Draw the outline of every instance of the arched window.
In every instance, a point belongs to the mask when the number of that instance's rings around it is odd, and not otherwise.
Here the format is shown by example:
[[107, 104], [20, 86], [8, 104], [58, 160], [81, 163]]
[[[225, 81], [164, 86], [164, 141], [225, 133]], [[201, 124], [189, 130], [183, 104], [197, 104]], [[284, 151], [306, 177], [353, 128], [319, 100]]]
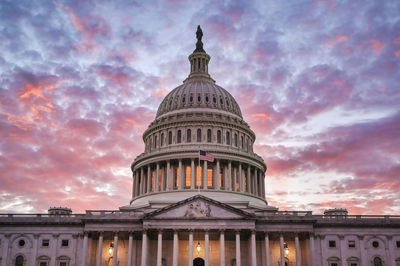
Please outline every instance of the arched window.
[[201, 129], [197, 129], [197, 142], [201, 142]]
[[171, 145], [172, 143], [172, 133], [173, 132], [169, 131], [168, 136], [168, 144]]
[[177, 143], [181, 143], [181, 138], [182, 138], [181, 134], [181, 130], [178, 130], [177, 135]]
[[164, 144], [164, 133], [161, 133], [161, 146], [165, 145]]
[[190, 143], [191, 141], [191, 129], [187, 129], [187, 142]]
[[234, 136], [234, 146], [237, 147], [238, 146], [238, 142], [237, 144], [238, 141], [237, 137], [237, 133], [235, 133]]
[[21, 255], [20, 255], [16, 257], [15, 262], [15, 266], [24, 266], [24, 257]]
[[374, 265], [375, 266], [382, 266], [383, 264], [382, 263], [382, 259], [378, 257], [375, 257], [373, 261]]
[[207, 142], [209, 142], [210, 143], [212, 138], [212, 136], [211, 138], [212, 134], [211, 129], [208, 129], [207, 132]]
[[227, 145], [231, 145], [230, 133], [228, 130], [226, 133], [226, 143]]
[[221, 130], [218, 130], [217, 133], [217, 143], [221, 144]]
[[242, 151], [244, 148], [244, 138], [245, 137], [241, 136], [241, 145]]
[[154, 138], [154, 148], [157, 148], [157, 142], [158, 138], [157, 140], [157, 135], [155, 135]]

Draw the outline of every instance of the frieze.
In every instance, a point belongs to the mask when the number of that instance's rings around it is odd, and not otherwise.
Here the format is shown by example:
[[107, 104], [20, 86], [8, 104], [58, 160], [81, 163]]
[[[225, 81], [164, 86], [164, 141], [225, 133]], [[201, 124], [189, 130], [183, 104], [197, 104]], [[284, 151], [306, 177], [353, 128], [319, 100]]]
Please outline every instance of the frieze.
[[204, 207], [202, 205], [200, 201], [197, 201], [197, 202], [189, 204], [186, 211], [184, 215], [184, 217], [189, 218], [196, 218], [211, 217], [211, 209], [209, 204], [207, 202]]

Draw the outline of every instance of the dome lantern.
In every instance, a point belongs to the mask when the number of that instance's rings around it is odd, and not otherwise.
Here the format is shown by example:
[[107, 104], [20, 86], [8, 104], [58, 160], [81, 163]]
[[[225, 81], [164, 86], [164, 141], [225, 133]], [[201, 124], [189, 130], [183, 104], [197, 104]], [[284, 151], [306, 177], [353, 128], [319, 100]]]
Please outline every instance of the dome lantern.
[[211, 58], [205, 51], [203, 47], [202, 39], [203, 33], [201, 29], [200, 25], [198, 25], [196, 33], [197, 42], [196, 43], [196, 48], [190, 56], [189, 54], [190, 68], [190, 73], [188, 77], [184, 81], [184, 83], [194, 81], [205, 81], [215, 83], [215, 82], [208, 73], [208, 64]]

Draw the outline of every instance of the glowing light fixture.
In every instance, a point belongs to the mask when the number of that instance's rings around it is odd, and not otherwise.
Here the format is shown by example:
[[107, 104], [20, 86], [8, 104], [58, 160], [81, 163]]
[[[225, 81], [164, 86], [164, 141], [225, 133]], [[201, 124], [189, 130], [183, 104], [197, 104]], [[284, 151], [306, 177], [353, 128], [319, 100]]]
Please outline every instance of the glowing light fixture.
[[108, 250], [110, 257], [113, 253], [113, 247], [114, 245], [112, 241], [110, 244], [110, 246]]
[[289, 254], [289, 249], [287, 243], [284, 243], [284, 248], [286, 256], [287, 255]]
[[196, 248], [198, 253], [200, 252], [201, 248], [199, 241]]

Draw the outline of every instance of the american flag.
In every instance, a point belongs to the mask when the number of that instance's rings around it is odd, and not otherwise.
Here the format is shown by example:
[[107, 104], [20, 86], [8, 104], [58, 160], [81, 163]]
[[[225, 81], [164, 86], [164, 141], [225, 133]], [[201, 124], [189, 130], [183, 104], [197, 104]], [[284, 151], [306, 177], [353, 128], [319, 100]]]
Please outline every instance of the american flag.
[[214, 156], [211, 154], [204, 151], [199, 151], [199, 159], [201, 160], [205, 160], [211, 162], [215, 161], [214, 160]]

